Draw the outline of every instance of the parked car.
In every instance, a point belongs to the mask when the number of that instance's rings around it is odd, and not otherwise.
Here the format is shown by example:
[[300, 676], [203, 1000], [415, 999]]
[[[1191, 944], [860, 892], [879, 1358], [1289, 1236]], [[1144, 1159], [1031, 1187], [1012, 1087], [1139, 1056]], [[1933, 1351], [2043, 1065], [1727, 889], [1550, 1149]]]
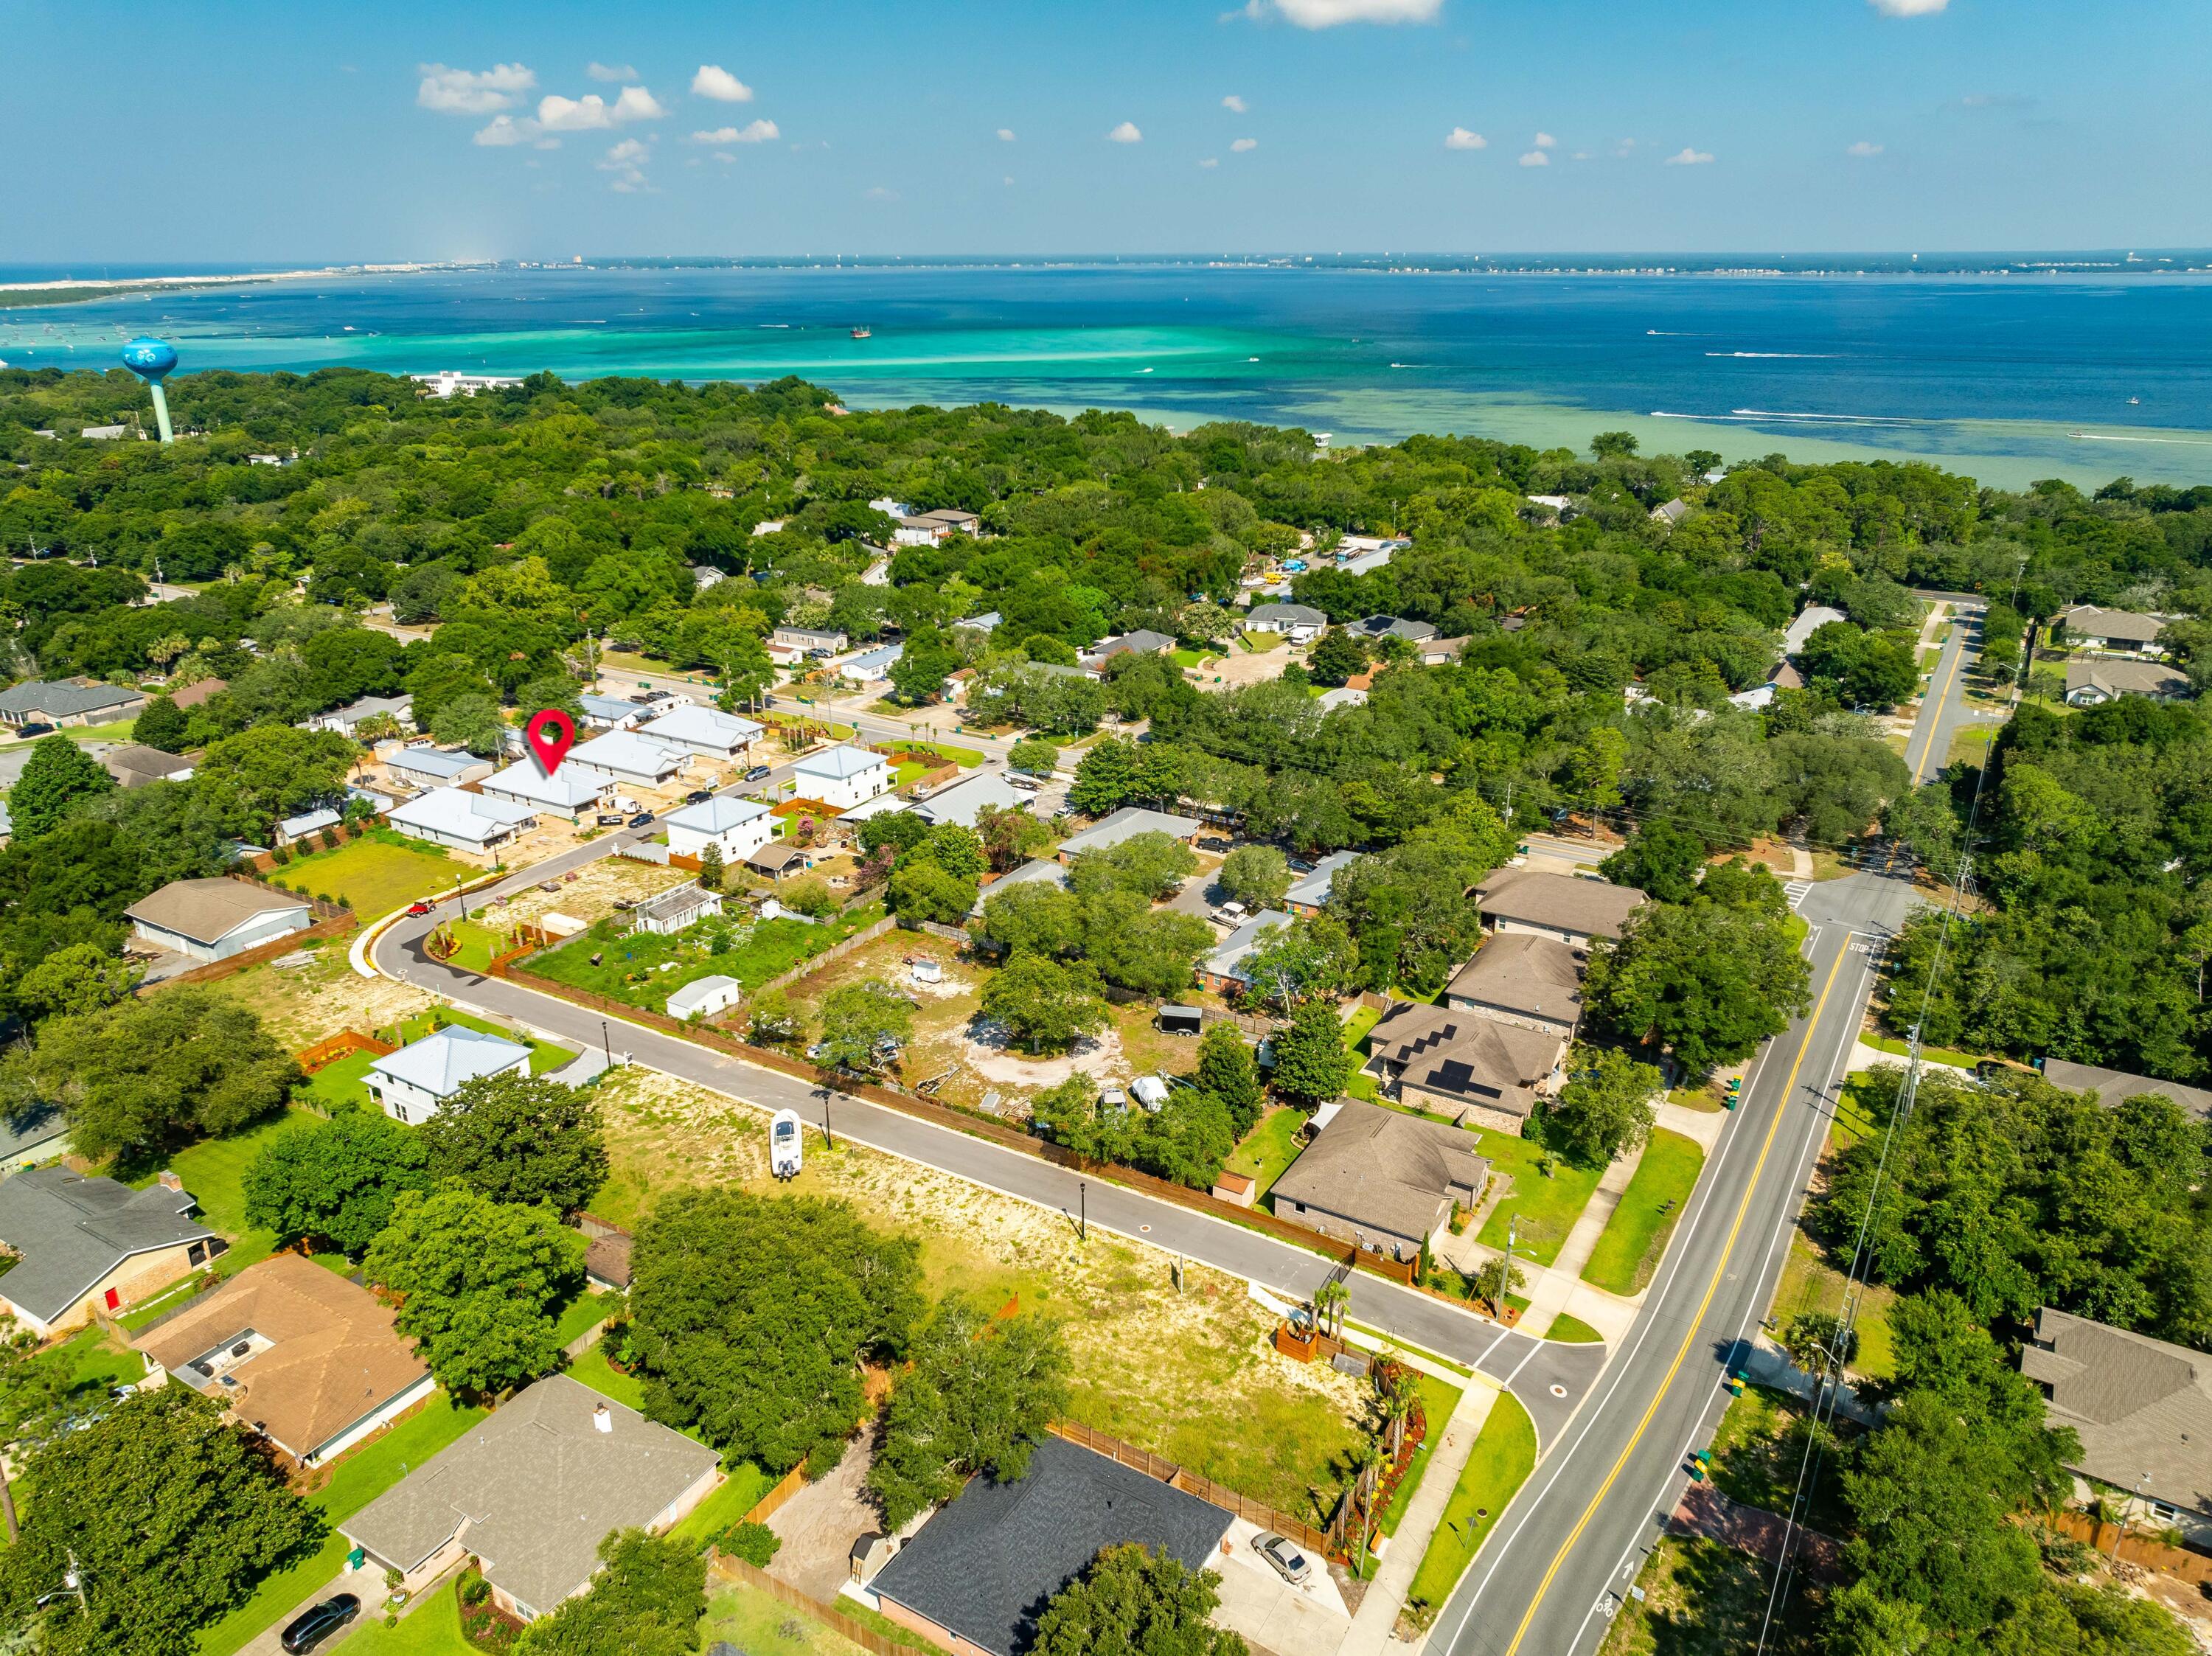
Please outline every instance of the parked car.
[[633, 827], [641, 827], [652, 823], [656, 818], [651, 810], [641, 810], [628, 818], [628, 825]]
[[280, 1641], [283, 1650], [293, 1656], [309, 1651], [324, 1640], [354, 1620], [362, 1607], [357, 1596], [342, 1592], [312, 1606], [283, 1628]]
[[771, 767], [765, 766], [754, 766], [745, 773], [744, 779], [747, 783], [766, 779], [771, 773]]
[[1301, 1585], [1311, 1577], [1313, 1569], [1311, 1562], [1298, 1547], [1283, 1536], [1273, 1532], [1262, 1532], [1255, 1538], [1255, 1550], [1285, 1580], [1294, 1586]]
[[1232, 848], [1233, 841], [1224, 836], [1213, 835], [1198, 837], [1194, 842], [1196, 848], [1209, 852], [1226, 852]]
[[710, 801], [714, 796], [710, 790], [701, 789], [693, 791], [686, 795], [686, 803], [692, 804], [702, 804]]
[[595, 818], [596, 825], [603, 827], [622, 827], [627, 820], [623, 813], [617, 811], [599, 813]]
[[1313, 873], [1316, 868], [1315, 863], [1309, 858], [1293, 857], [1286, 859], [1286, 866], [1291, 873], [1303, 876]]
[[409, 906], [405, 911], [406, 915], [410, 917], [419, 917], [429, 915], [433, 911], [432, 905], [428, 901], [418, 900]]

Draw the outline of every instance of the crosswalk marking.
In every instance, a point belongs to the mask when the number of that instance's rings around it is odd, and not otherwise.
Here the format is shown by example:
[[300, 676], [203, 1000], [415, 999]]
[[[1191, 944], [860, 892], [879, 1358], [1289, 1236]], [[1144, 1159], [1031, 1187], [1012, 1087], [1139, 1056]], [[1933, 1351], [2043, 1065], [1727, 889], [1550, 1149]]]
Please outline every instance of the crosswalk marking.
[[1794, 910], [1813, 889], [1813, 883], [1806, 880], [1792, 880], [1784, 883], [1784, 889], [1789, 906]]

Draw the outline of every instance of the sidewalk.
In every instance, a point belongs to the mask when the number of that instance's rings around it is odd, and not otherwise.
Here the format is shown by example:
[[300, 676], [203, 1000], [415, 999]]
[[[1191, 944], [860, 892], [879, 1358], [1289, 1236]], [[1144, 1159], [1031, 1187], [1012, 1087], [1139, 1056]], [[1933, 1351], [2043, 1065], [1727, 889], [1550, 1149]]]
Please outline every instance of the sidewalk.
[[1619, 1338], [1634, 1320], [1638, 1303], [1582, 1282], [1581, 1275], [1643, 1156], [1642, 1146], [1615, 1158], [1607, 1169], [1553, 1262], [1547, 1267], [1524, 1266], [1533, 1277], [1528, 1306], [1516, 1325], [1524, 1332], [1542, 1337], [1559, 1314], [1573, 1314], [1611, 1339]]
[[1420, 1483], [1384, 1553], [1340, 1651], [1340, 1656], [1376, 1656], [1392, 1643], [1395, 1622], [1425, 1554], [1498, 1393], [1494, 1387], [1479, 1380], [1466, 1386], [1431, 1453]]

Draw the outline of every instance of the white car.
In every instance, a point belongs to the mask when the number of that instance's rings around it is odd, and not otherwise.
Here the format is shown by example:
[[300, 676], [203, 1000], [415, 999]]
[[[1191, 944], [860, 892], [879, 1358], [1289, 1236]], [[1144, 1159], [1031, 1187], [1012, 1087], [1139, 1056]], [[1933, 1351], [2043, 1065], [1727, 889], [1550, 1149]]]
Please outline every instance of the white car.
[[1258, 1554], [1291, 1585], [1301, 1586], [1312, 1576], [1312, 1562], [1296, 1544], [1282, 1535], [1269, 1532], [1256, 1535], [1254, 1544]]

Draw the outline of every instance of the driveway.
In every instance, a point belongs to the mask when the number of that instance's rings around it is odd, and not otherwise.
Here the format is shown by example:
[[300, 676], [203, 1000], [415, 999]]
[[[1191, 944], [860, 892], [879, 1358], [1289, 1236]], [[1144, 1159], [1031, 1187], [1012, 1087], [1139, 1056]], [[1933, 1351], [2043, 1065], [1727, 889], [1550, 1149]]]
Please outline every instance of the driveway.
[[832, 1475], [806, 1485], [767, 1519], [768, 1526], [783, 1541], [768, 1573], [823, 1604], [832, 1603], [848, 1577], [850, 1549], [860, 1536], [881, 1531], [881, 1518], [864, 1487], [872, 1456], [872, 1434], [865, 1432], [850, 1444]]
[[1289, 1584], [1253, 1550], [1259, 1528], [1246, 1520], [1235, 1519], [1224, 1537], [1225, 1550], [1211, 1563], [1221, 1579], [1220, 1602], [1212, 1619], [1216, 1623], [1242, 1635], [1254, 1646], [1279, 1656], [1335, 1656], [1352, 1629], [1352, 1618], [1331, 1574], [1317, 1563], [1312, 1576], [1301, 1587]]

